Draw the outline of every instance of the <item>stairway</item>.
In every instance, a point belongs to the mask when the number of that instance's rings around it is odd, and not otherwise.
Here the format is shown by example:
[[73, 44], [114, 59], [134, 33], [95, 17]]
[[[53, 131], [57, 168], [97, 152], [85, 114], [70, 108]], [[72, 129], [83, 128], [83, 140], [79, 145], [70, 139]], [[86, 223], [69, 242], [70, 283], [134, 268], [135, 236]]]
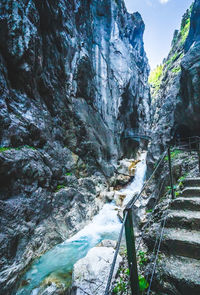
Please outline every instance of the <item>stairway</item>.
[[[200, 295], [200, 178], [189, 179], [189, 178], [184, 181], [184, 189], [179, 197], [172, 201], [166, 221], [163, 238], [160, 250], [160, 256], [159, 258], [153, 287], [157, 290], [159, 295]], [[160, 227], [160, 224], [154, 224], [154, 228], [150, 232], [145, 238], [145, 241], [149, 249], [152, 251], [158, 231]]]

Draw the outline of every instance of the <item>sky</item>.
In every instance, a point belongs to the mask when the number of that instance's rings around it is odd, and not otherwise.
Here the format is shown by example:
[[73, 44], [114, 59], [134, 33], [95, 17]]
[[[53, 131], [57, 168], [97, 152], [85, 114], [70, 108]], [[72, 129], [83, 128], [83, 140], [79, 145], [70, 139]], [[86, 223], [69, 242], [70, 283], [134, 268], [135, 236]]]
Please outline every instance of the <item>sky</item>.
[[170, 50], [170, 47], [173, 36], [174, 30], [180, 28], [180, 25], [182, 16], [185, 12], [190, 6], [194, 0], [124, 0], [126, 4], [127, 10], [130, 12], [134, 12], [138, 11], [141, 15], [145, 23], [144, 44], [145, 48], [149, 61], [151, 69], [154, 69], [157, 65], [162, 63], [163, 58], [167, 57]]

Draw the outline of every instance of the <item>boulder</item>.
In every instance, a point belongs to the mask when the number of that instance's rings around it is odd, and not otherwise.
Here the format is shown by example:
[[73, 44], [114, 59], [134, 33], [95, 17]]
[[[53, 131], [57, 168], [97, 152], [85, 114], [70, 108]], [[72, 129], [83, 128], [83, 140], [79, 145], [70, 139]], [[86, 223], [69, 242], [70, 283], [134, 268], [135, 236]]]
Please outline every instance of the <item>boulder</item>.
[[[81, 295], [85, 294], [94, 295], [103, 295], [105, 291], [110, 269], [115, 251], [112, 247], [93, 247], [88, 253], [86, 257], [80, 260], [75, 264], [73, 269], [72, 288], [72, 295]], [[117, 270], [122, 259], [120, 255], [118, 255], [114, 272], [113, 277], [114, 278], [116, 274]]]
[[115, 196], [114, 198], [117, 206], [122, 207], [124, 199], [126, 198], [126, 194], [120, 193], [121, 192], [117, 192], [116, 191]]
[[106, 202], [110, 202], [113, 201], [115, 193], [114, 191], [104, 191], [100, 193], [100, 198]]

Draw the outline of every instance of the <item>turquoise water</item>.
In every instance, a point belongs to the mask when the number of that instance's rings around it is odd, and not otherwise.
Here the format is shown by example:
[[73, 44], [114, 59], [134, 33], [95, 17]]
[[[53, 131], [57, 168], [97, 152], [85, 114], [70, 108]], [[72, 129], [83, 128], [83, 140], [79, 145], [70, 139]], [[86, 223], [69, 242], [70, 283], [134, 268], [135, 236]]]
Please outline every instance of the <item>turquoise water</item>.
[[115, 203], [105, 205], [98, 215], [96, 215], [91, 223], [78, 233], [74, 236], [63, 243], [58, 245], [35, 261], [30, 268], [23, 277], [22, 280], [28, 282], [28, 285], [25, 286], [17, 291], [16, 295], [28, 295], [26, 294], [37, 295], [37, 289], [46, 277], [52, 274], [59, 274], [59, 275], [68, 273], [72, 270], [73, 266], [77, 261], [85, 256], [91, 248], [95, 246], [100, 242], [105, 239], [111, 239], [116, 240], [118, 236], [120, 229], [121, 224], [118, 218]]

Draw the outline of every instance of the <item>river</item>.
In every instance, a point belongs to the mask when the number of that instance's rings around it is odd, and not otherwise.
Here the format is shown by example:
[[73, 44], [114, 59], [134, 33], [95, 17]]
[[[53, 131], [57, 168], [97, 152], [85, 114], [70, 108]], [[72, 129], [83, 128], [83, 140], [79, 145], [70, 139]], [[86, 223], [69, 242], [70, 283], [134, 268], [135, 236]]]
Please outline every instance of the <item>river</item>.
[[[90, 249], [94, 247], [104, 239], [117, 240], [119, 234], [121, 223], [117, 215], [116, 205], [114, 201], [104, 205], [101, 211], [93, 218], [92, 222], [72, 237], [64, 242], [59, 244], [36, 260], [34, 262], [22, 278], [23, 281], [28, 282], [28, 284], [17, 291], [16, 295], [25, 295], [29, 294], [34, 295], [38, 294], [40, 284], [44, 281], [44, 279], [53, 274], [56, 277], [62, 278], [66, 279], [65, 275], [71, 272], [75, 263], [86, 255]], [[125, 188], [120, 191], [122, 193], [127, 195], [124, 201], [125, 204], [129, 202], [135, 193], [140, 191], [144, 181], [146, 170], [146, 151], [140, 154], [140, 161], [137, 165], [133, 181]]]

